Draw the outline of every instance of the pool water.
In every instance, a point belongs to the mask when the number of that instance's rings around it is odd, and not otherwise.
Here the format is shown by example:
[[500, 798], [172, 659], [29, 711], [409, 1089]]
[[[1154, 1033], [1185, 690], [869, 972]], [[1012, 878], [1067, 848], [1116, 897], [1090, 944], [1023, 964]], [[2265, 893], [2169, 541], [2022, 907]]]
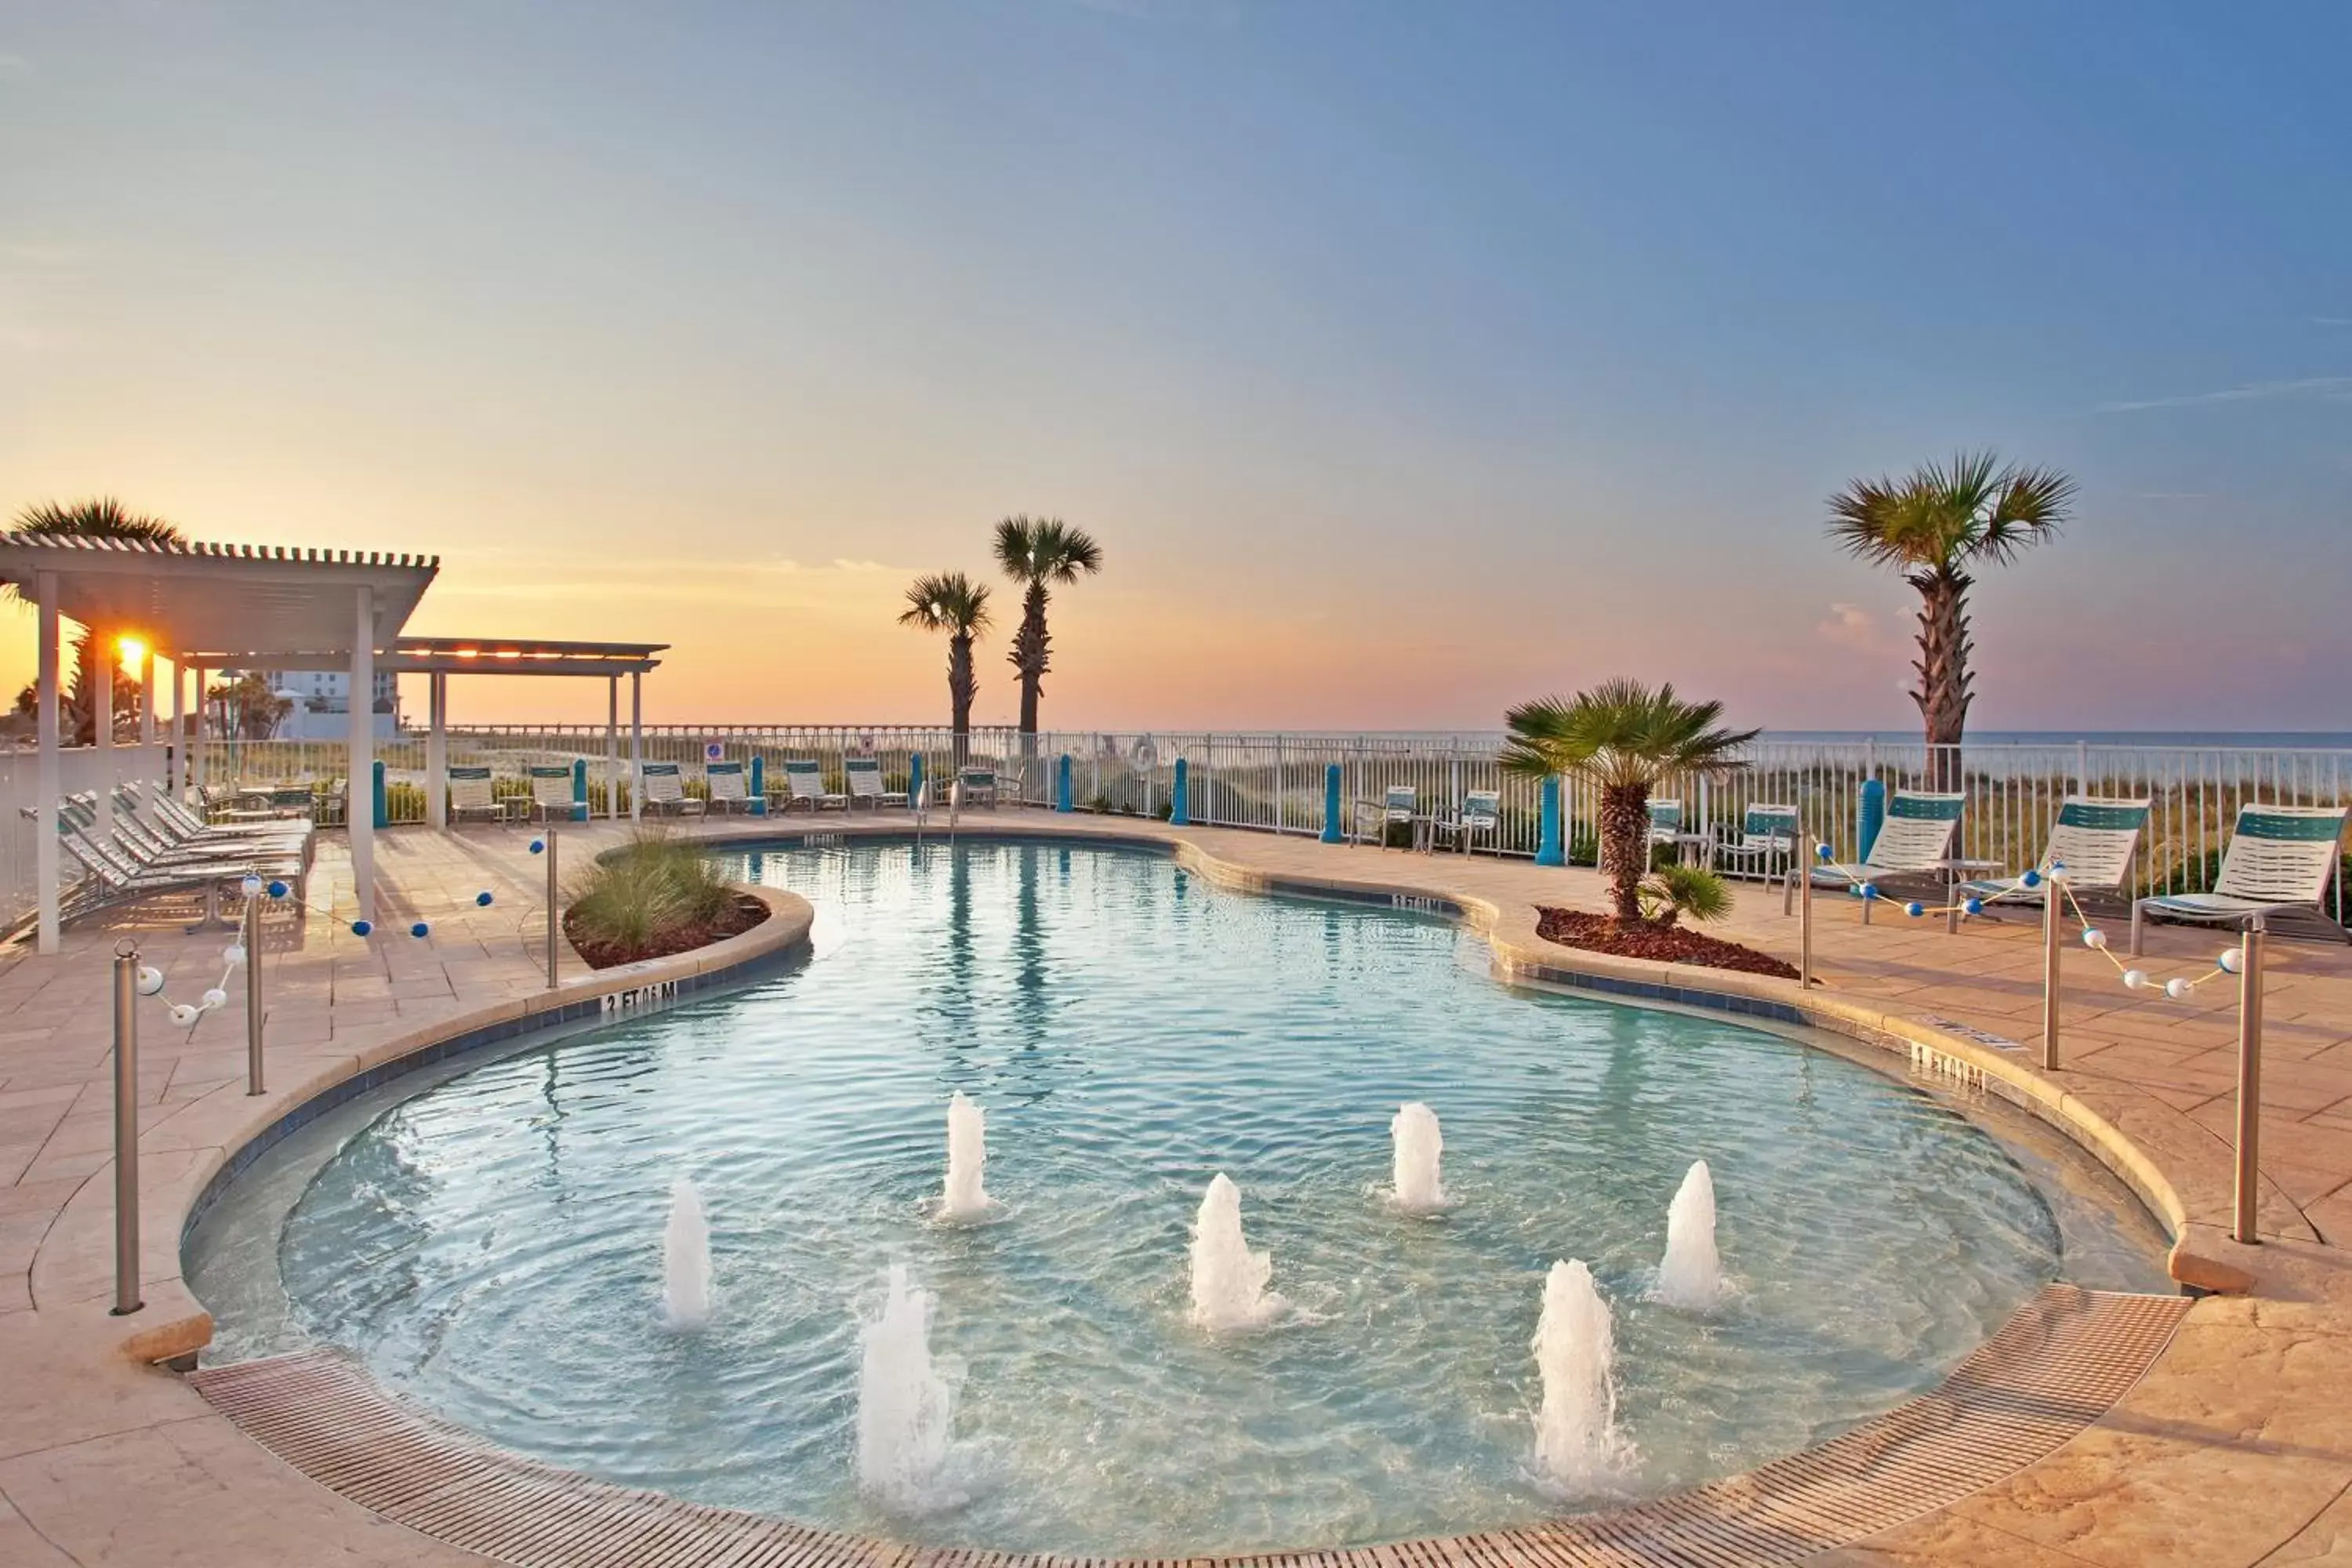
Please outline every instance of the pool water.
[[[350, 1348], [394, 1391], [511, 1449], [616, 1480], [845, 1530], [1000, 1549], [1160, 1555], [1366, 1542], [1518, 1522], [1606, 1497], [1565, 1497], [1530, 1470], [1538, 1381], [1529, 1345], [1551, 1262], [1584, 1259], [1615, 1313], [1620, 1426], [1633, 1458], [1602, 1492], [1643, 1496], [1738, 1471], [1830, 1436], [1930, 1385], [2047, 1280], [2161, 1289], [2159, 1238], [2081, 1163], [1999, 1141], [1937, 1096], [1782, 1037], [1716, 1019], [1503, 988], [1478, 942], [1434, 917], [1225, 892], [1152, 855], [1065, 846], [974, 842], [780, 850], [735, 858], [735, 874], [800, 891], [820, 910], [813, 960], [741, 991], [621, 1022], [394, 1093], [310, 1150], [273, 1213], [216, 1214], [197, 1234], [192, 1270], [233, 1354], [311, 1339]], [[877, 1311], [893, 1263], [937, 1299], [930, 1343], [957, 1382], [955, 1507], [897, 1513], [859, 1493], [855, 1458], [860, 1318]], [[1262, 1332], [1213, 1336], [1189, 1321], [1186, 1244], [1205, 1184], [1220, 1171], [1239, 1184], [1249, 1245], [1267, 1250], [1290, 1312]], [[1647, 1301], [1675, 1187], [1698, 1158], [1713, 1167], [1731, 1300], [1706, 1316]], [[677, 1177], [696, 1183], [710, 1217], [715, 1309], [702, 1332], [671, 1333], [660, 1321], [664, 1221]], [[1391, 1118], [1410, 1100], [1441, 1118], [1450, 1211], [1410, 1218], [1385, 1203]], [[987, 1113], [990, 1224], [938, 1225], [948, 1097], [961, 1089]]]

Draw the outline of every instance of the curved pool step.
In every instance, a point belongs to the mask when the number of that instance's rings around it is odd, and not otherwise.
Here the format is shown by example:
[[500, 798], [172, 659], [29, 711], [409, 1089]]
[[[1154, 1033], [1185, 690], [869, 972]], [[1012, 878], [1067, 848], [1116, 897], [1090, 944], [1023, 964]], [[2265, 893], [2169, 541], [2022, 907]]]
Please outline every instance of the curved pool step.
[[[1394, 1546], [1236, 1557], [1228, 1561], [1315, 1568], [1396, 1568], [1397, 1563], [1527, 1564], [1531, 1568], [1740, 1568], [1789, 1563], [1867, 1538], [1960, 1500], [2044, 1458], [2113, 1407], [2160, 1353], [2192, 1304], [2187, 1298], [2093, 1291], [2055, 1284], [2043, 1289], [1932, 1391], [1822, 1445], [1744, 1474], [1618, 1510]], [[1073, 1561], [1039, 1555], [919, 1547], [860, 1538], [613, 1484], [498, 1450], [462, 1430], [415, 1413], [380, 1388], [360, 1365], [336, 1352], [316, 1350], [195, 1372], [187, 1380], [252, 1438], [311, 1479], [386, 1519], [445, 1542], [524, 1568], [876, 1568], [897, 1562], [1028, 1568]]]

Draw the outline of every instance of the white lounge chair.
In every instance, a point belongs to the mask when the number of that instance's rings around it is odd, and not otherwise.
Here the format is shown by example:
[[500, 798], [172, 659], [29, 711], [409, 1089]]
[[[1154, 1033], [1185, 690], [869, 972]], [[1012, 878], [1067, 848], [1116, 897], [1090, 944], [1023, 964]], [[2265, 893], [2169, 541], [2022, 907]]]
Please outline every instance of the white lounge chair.
[[1368, 827], [1373, 835], [1378, 847], [1386, 847], [1389, 827], [1401, 823], [1406, 825], [1410, 832], [1418, 821], [1417, 788], [1410, 784], [1389, 785], [1380, 802], [1360, 799], [1355, 802], [1351, 813], [1351, 839], [1359, 843]]
[[2346, 808], [2251, 805], [2242, 807], [2212, 890], [2142, 898], [2134, 902], [2130, 952], [2139, 953], [2147, 917], [2209, 923], [2240, 921], [2252, 916], [2306, 910], [2323, 914], [2322, 902], [2330, 879], [2337, 868], [2347, 816]]
[[[2119, 893], [2126, 888], [2151, 809], [2151, 799], [2068, 796], [2063, 801], [2037, 872], [2063, 864], [2070, 888], [2077, 898], [2090, 893]], [[1960, 883], [1957, 891], [1978, 898], [2040, 905], [2048, 885], [2040, 876], [2030, 889], [2021, 877], [1972, 879]]]
[[704, 771], [708, 794], [707, 809], [717, 809], [723, 812], [749, 811], [752, 803], [749, 794], [745, 765], [740, 762], [713, 762], [706, 764]]
[[684, 792], [681, 770], [677, 763], [640, 763], [646, 806], [659, 814], [678, 815], [702, 815], [707, 803]]
[[576, 803], [573, 793], [573, 770], [570, 766], [556, 764], [532, 764], [526, 770], [531, 792], [525, 815], [535, 814], [541, 822], [572, 819]]
[[887, 806], [907, 807], [909, 803], [908, 792], [885, 790], [880, 759], [871, 757], [848, 757], [844, 762], [850, 807], [864, 800], [877, 812]]
[[825, 786], [821, 764], [814, 759], [786, 760], [782, 765], [788, 787], [782, 809], [788, 812], [794, 804], [805, 804], [814, 814], [836, 807], [847, 811], [850, 797], [845, 794], [828, 790]]
[[1678, 843], [1683, 834], [1684, 804], [1678, 797], [1649, 798], [1647, 805], [1649, 822], [1648, 840], [1653, 845]]
[[1464, 854], [1470, 853], [1475, 837], [1484, 833], [1491, 843], [1498, 837], [1500, 823], [1500, 791], [1472, 791], [1466, 793], [1457, 815], [1450, 818], [1435, 819], [1429, 824], [1433, 844], [1437, 838], [1449, 837], [1459, 843]]
[[[1944, 863], [1949, 859], [1951, 845], [1966, 806], [1964, 795], [1896, 790], [1891, 795], [1885, 816], [1868, 858], [1853, 869], [1860, 884], [1874, 886], [1900, 877], [1941, 877], [1948, 891], [1954, 885], [1953, 874]], [[1812, 871], [1814, 884], [1859, 889], [1842, 868], [1824, 868]], [[1864, 902], [1864, 920], [1869, 921], [1872, 905]]]
[[454, 824], [470, 816], [481, 816], [499, 824], [509, 820], [511, 803], [495, 796], [492, 768], [487, 765], [452, 765], [447, 767], [447, 819]]
[[984, 796], [985, 805], [992, 809], [998, 805], [1000, 798], [997, 774], [993, 766], [968, 765], [959, 770], [957, 776], [960, 806], [966, 809], [977, 808]]

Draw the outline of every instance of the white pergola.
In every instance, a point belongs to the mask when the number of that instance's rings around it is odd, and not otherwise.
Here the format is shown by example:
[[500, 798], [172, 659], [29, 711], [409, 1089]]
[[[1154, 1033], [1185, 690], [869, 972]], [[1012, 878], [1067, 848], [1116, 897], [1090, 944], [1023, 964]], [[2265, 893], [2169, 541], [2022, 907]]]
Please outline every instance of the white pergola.
[[[185, 674], [195, 671], [199, 703], [205, 670], [230, 668], [321, 668], [347, 662], [352, 692], [349, 774], [356, 795], [373, 773], [373, 734], [369, 710], [378, 648], [396, 648], [399, 633], [438, 572], [438, 557], [284, 547], [0, 534], [0, 577], [38, 609], [37, 814], [37, 952], [59, 951], [59, 681], [61, 616], [109, 635], [137, 637], [146, 647], [142, 745], [153, 754], [156, 654], [174, 664], [174, 727], [189, 710], [181, 691]], [[374, 919], [373, 814], [347, 812], [355, 899], [361, 919]], [[113, 746], [110, 723], [100, 722], [94, 738], [101, 750]], [[101, 812], [111, 810], [101, 789]]]

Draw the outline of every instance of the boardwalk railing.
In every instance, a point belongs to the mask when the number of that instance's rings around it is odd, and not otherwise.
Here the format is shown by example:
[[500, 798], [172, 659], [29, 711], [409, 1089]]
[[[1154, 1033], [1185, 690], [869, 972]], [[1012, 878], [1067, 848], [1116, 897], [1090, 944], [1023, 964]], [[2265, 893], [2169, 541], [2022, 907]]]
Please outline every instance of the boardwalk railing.
[[[1794, 805], [1807, 831], [1830, 843], [1840, 859], [1858, 859], [1857, 816], [1865, 780], [1894, 788], [1955, 788], [1969, 796], [1960, 850], [2017, 868], [2037, 861], [2062, 800], [2070, 794], [2151, 798], [2154, 808], [2134, 881], [2140, 891], [2196, 891], [2210, 886], [2238, 809], [2246, 804], [2352, 804], [2352, 752], [2310, 749], [1992, 742], [1935, 750], [1915, 743], [1764, 739], [1748, 749], [1748, 768], [1725, 778], [1670, 781], [1660, 793], [1683, 799], [1686, 830], [1737, 832], [1749, 803]], [[1499, 768], [1499, 736], [1166, 731], [1055, 731], [1024, 739], [1007, 726], [971, 731], [960, 754], [998, 767], [1009, 798], [1050, 805], [1060, 757], [1069, 756], [1076, 810], [1167, 816], [1179, 758], [1186, 763], [1189, 816], [1196, 823], [1287, 833], [1321, 832], [1328, 767], [1340, 767], [1342, 812], [1402, 784], [1415, 788], [1423, 811], [1449, 813], [1474, 789], [1499, 792], [1502, 819], [1491, 847], [1507, 855], [1532, 856], [1539, 840], [1539, 782]], [[784, 760], [817, 760], [832, 790], [845, 789], [841, 762], [849, 755], [878, 757], [887, 788], [902, 788], [917, 755], [932, 781], [945, 781], [960, 755], [955, 737], [942, 727], [783, 726], [647, 727], [641, 742], [646, 760], [677, 762], [692, 780], [713, 743], [728, 760], [764, 759], [769, 782], [781, 785]], [[520, 793], [529, 765], [585, 759], [596, 814], [626, 813], [628, 738], [597, 726], [502, 726], [451, 731], [449, 762], [488, 765]], [[237, 784], [335, 779], [348, 753], [341, 742], [209, 742], [201, 749], [199, 777]], [[389, 820], [424, 820], [425, 740], [410, 734], [378, 746], [387, 768]], [[1571, 862], [1592, 861], [1598, 798], [1571, 783], [1563, 789], [1564, 844]], [[2341, 881], [2328, 896], [2340, 921], [2345, 911]]]

